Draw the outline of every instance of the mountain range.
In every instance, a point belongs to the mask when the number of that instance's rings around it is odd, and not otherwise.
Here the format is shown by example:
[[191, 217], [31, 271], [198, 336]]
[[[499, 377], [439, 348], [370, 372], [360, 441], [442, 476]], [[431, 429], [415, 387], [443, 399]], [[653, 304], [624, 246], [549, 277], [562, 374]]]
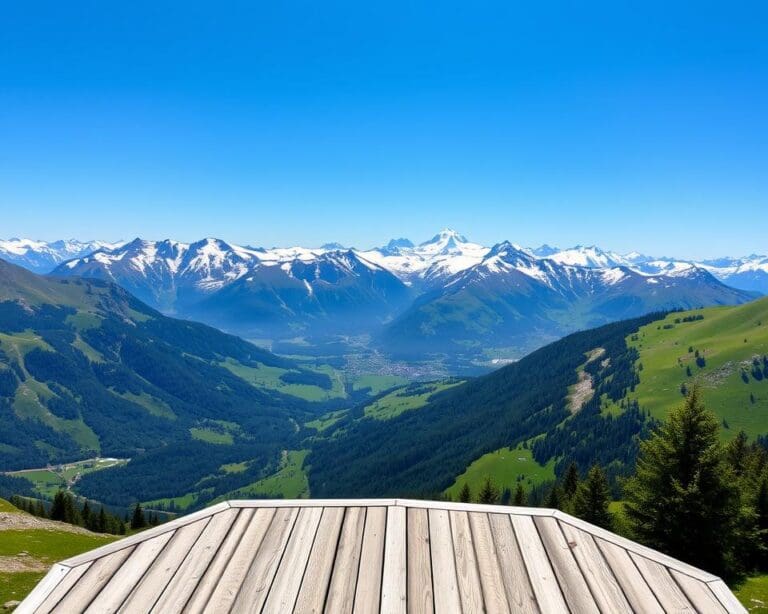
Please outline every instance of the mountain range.
[[[505, 241], [487, 248], [448, 228], [418, 246], [405, 238], [391, 240], [386, 246], [364, 250], [329, 244], [319, 248], [273, 248], [245, 247], [210, 238], [193, 243], [139, 240], [113, 245], [97, 245], [95, 250], [66, 259], [63, 250], [51, 273], [56, 276], [78, 276], [115, 282], [143, 301], [167, 314], [196, 319], [249, 338], [314, 340], [336, 336], [365, 335], [375, 347], [411, 358], [450, 352], [483, 355], [489, 348], [513, 358], [572, 331], [653, 311], [745, 302], [768, 289], [768, 257], [729, 258], [695, 263], [632, 253], [623, 255], [583, 246], [562, 250], [548, 246], [529, 249]], [[0, 244], [0, 258], [10, 246], [20, 253], [22, 243], [27, 246], [23, 256], [15, 252], [15, 263], [26, 259], [28, 269], [40, 264], [39, 254], [57, 251], [50, 243], [36, 250], [34, 242], [17, 240]]]

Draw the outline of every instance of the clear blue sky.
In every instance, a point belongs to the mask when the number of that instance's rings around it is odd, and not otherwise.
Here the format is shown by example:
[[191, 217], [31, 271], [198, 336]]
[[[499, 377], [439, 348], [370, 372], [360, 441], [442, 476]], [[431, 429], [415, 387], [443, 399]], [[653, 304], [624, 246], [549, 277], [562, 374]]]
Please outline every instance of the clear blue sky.
[[286, 2], [5, 2], [0, 25], [0, 236], [107, 238], [170, 237], [189, 240], [212, 234], [236, 242], [264, 245], [336, 241], [363, 246], [404, 235], [421, 241], [446, 224], [485, 244], [506, 238], [524, 244], [598, 243], [608, 248], [693, 257], [768, 251], [768, 10], [765, 2], [353, 2]]

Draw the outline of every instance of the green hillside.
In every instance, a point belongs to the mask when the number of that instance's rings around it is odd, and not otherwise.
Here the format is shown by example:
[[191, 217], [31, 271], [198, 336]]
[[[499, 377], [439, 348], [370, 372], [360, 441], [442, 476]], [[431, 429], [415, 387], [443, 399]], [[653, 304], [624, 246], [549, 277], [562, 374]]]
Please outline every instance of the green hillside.
[[[663, 419], [670, 408], [682, 400], [681, 387], [700, 383], [706, 406], [724, 420], [726, 434], [744, 430], [752, 437], [768, 433], [768, 297], [741, 306], [711, 308], [671, 314], [663, 320], [646, 325], [626, 341], [639, 351], [638, 368], [639, 382], [634, 391], [627, 394], [627, 399], [635, 399], [656, 418]], [[609, 404], [608, 411], [617, 411], [617, 404]]]

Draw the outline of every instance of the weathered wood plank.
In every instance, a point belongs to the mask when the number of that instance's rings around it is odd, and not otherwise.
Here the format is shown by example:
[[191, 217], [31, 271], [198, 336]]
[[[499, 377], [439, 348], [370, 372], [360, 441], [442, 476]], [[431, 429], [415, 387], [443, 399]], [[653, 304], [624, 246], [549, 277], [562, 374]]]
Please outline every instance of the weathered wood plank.
[[381, 612], [388, 614], [405, 614], [407, 605], [407, 565], [406, 542], [407, 537], [405, 508], [392, 506], [387, 509], [387, 520], [382, 581]]
[[582, 571], [597, 603], [603, 612], [630, 612], [631, 608], [622, 589], [605, 560], [594, 539], [591, 535], [567, 523], [560, 523], [568, 544]]
[[613, 543], [606, 541], [601, 538], [595, 538], [596, 543], [604, 555], [633, 610], [639, 613], [645, 613], [662, 614], [664, 611], [650, 588], [645, 581], [625, 549]]
[[432, 576], [428, 513], [426, 509], [411, 508], [407, 510], [407, 609], [410, 614], [426, 614], [434, 611], [432, 587]]
[[666, 567], [645, 557], [630, 552], [630, 556], [640, 572], [656, 596], [662, 606], [667, 612], [684, 613], [693, 613], [695, 610]]
[[336, 556], [340, 533], [345, 514], [345, 509], [340, 507], [334, 508], [324, 508], [320, 521], [301, 585], [295, 608], [295, 612], [308, 613], [319, 613], [323, 611], [330, 580]]
[[459, 593], [457, 574], [449, 512], [441, 509], [428, 509], [429, 521], [431, 556], [434, 589], [435, 609], [436, 613], [461, 612], [461, 599]]
[[135, 545], [121, 550], [94, 561], [86, 573], [82, 576], [80, 580], [66, 595], [59, 603], [56, 609], [62, 612], [83, 612], [94, 598], [109, 581], [121, 566], [135, 550]]
[[550, 560], [567, 603], [571, 610], [586, 613], [599, 614], [599, 609], [592, 596], [585, 578], [581, 571], [577, 562], [573, 555], [555, 518], [535, 517], [534, 521]]
[[61, 578], [43, 602], [33, 611], [37, 614], [47, 614], [53, 610], [69, 591], [80, 579], [90, 567], [93, 563], [86, 563], [75, 568], [69, 570], [67, 574]]
[[510, 611], [522, 614], [535, 614], [539, 612], [538, 606], [518, 544], [514, 533], [509, 514], [488, 514], [499, 563], [503, 571], [502, 577]]
[[379, 612], [384, 550], [384, 539], [386, 530], [387, 508], [383, 507], [372, 507], [367, 510], [354, 604], [354, 612], [364, 614], [373, 614]]
[[178, 528], [166, 546], [153, 562], [144, 575], [120, 607], [120, 612], [148, 612], [158, 599], [209, 522], [211, 518], [204, 518], [194, 523]]
[[[230, 508], [212, 516], [196, 543], [194, 549], [184, 559], [177, 571], [152, 608], [152, 612], [167, 614], [181, 612], [200, 582], [219, 549], [226, 546], [228, 532], [234, 528], [234, 522], [240, 511]], [[249, 517], [254, 513], [251, 509], [242, 513]]]
[[361, 507], [353, 507], [346, 510], [332, 575], [326, 602], [325, 611], [336, 614], [350, 614], [354, 606], [355, 591], [359, 569], [365, 523], [366, 509]]
[[122, 604], [174, 535], [175, 531], [165, 533], [137, 545], [134, 551], [122, 565], [115, 572], [113, 576], [86, 610], [87, 614], [110, 614], [118, 611]]
[[470, 512], [469, 517], [471, 530], [477, 559], [479, 575], [486, 611], [492, 614], [508, 612], [509, 610], [503, 578], [488, 516], [486, 513]]
[[[239, 592], [232, 596], [232, 610], [237, 612], [248, 611], [260, 611], [266, 600], [299, 512], [300, 508], [260, 508], [257, 512], [254, 522], [260, 522], [262, 512], [269, 521], [261, 523], [258, 531], [262, 536], [258, 545], [250, 548], [251, 561], [242, 580], [238, 584]], [[213, 613], [225, 611], [229, 608], [229, 600], [223, 603], [216, 598], [212, 598], [206, 611]], [[229, 577], [229, 568], [224, 575]]]
[[[323, 508], [302, 508], [299, 512], [292, 532], [290, 536], [270, 590], [263, 608], [263, 612], [274, 614], [289, 612], [293, 610], [307, 565], [323, 512]], [[243, 610], [251, 608], [251, 602], [247, 600], [242, 602]]]
[[747, 614], [747, 610], [738, 600], [722, 579], [708, 583], [709, 587], [728, 612], [734, 613]]
[[510, 515], [511, 521], [520, 550], [527, 569], [531, 584], [541, 612], [552, 613], [568, 612], [568, 608], [552, 568], [549, 562], [544, 546], [538, 534], [532, 516]]
[[268, 530], [271, 530], [279, 510], [265, 508], [257, 510], [243, 533], [237, 546], [230, 555], [228, 563], [218, 579], [208, 601], [202, 609], [206, 612], [216, 612], [227, 611], [232, 607], [245, 586], [255, 558], [261, 552], [260, 546], [268, 540]]
[[464, 512], [451, 511], [449, 513], [456, 566], [456, 572], [463, 611], [468, 612], [479, 612], [484, 611], [484, 604], [477, 563], [469, 520], [468, 513]]
[[185, 611], [192, 613], [198, 613], [203, 611], [211, 596], [216, 589], [223, 574], [230, 561], [231, 556], [236, 550], [245, 532], [251, 524], [256, 513], [256, 509], [248, 509], [240, 512], [227, 536], [211, 562], [204, 572], [187, 603], [184, 607]]
[[709, 613], [726, 613], [726, 610], [707, 585], [688, 575], [672, 569], [671, 573], [697, 611]]

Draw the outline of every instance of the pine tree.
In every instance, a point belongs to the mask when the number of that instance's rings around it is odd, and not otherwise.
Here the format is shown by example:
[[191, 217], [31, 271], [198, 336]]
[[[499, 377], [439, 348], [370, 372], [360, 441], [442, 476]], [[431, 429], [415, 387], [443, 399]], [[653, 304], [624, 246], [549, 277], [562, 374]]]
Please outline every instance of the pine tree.
[[514, 496], [513, 504], [516, 506], [524, 506], [526, 503], [526, 494], [522, 484], [518, 481], [516, 490]]
[[494, 504], [498, 502], [500, 494], [498, 489], [492, 481], [490, 477], [486, 477], [484, 484], [478, 494], [478, 502], [486, 504]]
[[135, 507], [133, 513], [131, 520], [131, 529], [140, 529], [146, 527], [147, 524], [141, 504], [137, 502]]
[[54, 497], [50, 514], [50, 519], [60, 521], [65, 521], [66, 511], [65, 498], [65, 494], [63, 490], [58, 490]]
[[34, 515], [45, 519], [47, 516], [43, 502], [39, 499], [36, 503]]
[[567, 470], [563, 480], [562, 489], [564, 497], [570, 500], [576, 494], [579, 484], [579, 474], [577, 464], [572, 461]]
[[466, 503], [471, 501], [472, 497], [470, 488], [467, 482], [465, 482], [461, 489], [459, 493], [459, 501]]
[[544, 505], [545, 507], [555, 509], [560, 509], [562, 503], [563, 497], [561, 488], [558, 484], [554, 484], [548, 493]]
[[91, 529], [93, 528], [93, 521], [89, 504], [86, 498], [81, 511], [81, 516], [83, 524], [86, 528]]
[[108, 523], [106, 514], [103, 505], [102, 505], [100, 509], [96, 526], [96, 530], [101, 533], [106, 533], [108, 528]]
[[694, 386], [683, 405], [671, 411], [667, 421], [647, 440], [641, 443], [636, 473], [625, 485], [626, 513], [637, 539], [652, 547], [718, 574], [727, 575], [733, 573], [733, 553], [739, 510], [738, 492], [733, 473], [724, 460], [723, 450], [718, 437], [718, 420], [700, 402], [698, 387]]
[[608, 509], [610, 501], [610, 494], [605, 473], [599, 465], [594, 465], [587, 474], [586, 480], [580, 484], [574, 497], [572, 509], [575, 515], [582, 519], [595, 525], [610, 529], [612, 525], [612, 516]]

